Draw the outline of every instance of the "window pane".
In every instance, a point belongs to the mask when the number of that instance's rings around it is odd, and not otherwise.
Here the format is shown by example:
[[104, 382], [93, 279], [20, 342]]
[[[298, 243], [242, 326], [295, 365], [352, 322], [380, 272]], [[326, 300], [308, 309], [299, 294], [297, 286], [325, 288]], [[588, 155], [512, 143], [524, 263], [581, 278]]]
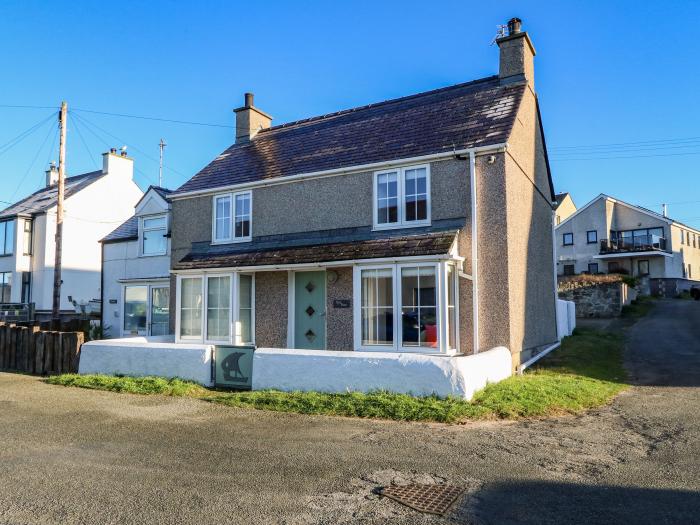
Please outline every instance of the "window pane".
[[244, 194], [236, 195], [235, 200], [235, 223], [234, 234], [235, 238], [245, 238], [250, 236], [250, 194]]
[[202, 278], [185, 278], [181, 280], [181, 323], [180, 332], [181, 336], [190, 337], [201, 337], [202, 296]]
[[391, 345], [393, 341], [393, 299], [392, 270], [388, 268], [384, 269], [374, 269], [362, 270], [361, 275], [361, 335], [363, 345]]
[[398, 173], [394, 172], [377, 175], [377, 220], [379, 224], [388, 224], [398, 222]]
[[5, 272], [0, 274], [0, 303], [10, 303], [11, 301], [12, 276], [12, 272]]
[[24, 227], [23, 229], [24, 233], [23, 240], [24, 254], [28, 255], [32, 254], [32, 241], [33, 223], [31, 220], [25, 219], [24, 222]]
[[229, 322], [231, 291], [230, 282], [231, 278], [227, 276], [209, 277], [208, 282], [207, 309], [207, 339], [212, 340], [228, 340], [230, 332], [230, 326]]
[[0, 248], [2, 250], [2, 254], [12, 254], [14, 251], [14, 231], [15, 221], [11, 220], [0, 223], [0, 237], [2, 237], [2, 244]]
[[407, 346], [437, 347], [436, 286], [435, 267], [406, 267], [401, 269], [402, 330], [402, 345]]
[[166, 224], [165, 217], [157, 217], [155, 218], [145, 218], [143, 224], [144, 229], [165, 228]]
[[147, 313], [147, 300], [148, 288], [145, 286], [129, 286], [125, 288], [124, 309], [124, 331], [131, 334], [144, 333], [146, 329]]
[[151, 291], [151, 320], [150, 335], [165, 335], [169, 333], [169, 295], [170, 289], [166, 287], [154, 287]]
[[0, 254], [5, 254], [5, 234], [7, 222], [0, 222]]
[[405, 181], [404, 185], [405, 191], [406, 217], [405, 221], [422, 221], [427, 219], [427, 173], [425, 168], [411, 169], [405, 171]]
[[215, 224], [215, 240], [226, 240], [231, 238], [231, 198], [227, 196], [225, 197], [219, 197], [216, 199]]
[[143, 230], [143, 254], [165, 254], [167, 245], [166, 233], [166, 229]]

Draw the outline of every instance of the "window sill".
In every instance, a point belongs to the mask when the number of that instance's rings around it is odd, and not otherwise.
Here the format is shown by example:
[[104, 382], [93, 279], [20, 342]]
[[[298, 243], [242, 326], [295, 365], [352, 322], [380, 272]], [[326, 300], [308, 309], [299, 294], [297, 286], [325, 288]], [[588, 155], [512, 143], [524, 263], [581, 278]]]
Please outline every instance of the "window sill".
[[402, 223], [383, 225], [373, 225], [372, 231], [378, 231], [398, 229], [413, 228], [431, 226], [431, 221], [422, 221], [420, 222], [416, 222]]
[[139, 255], [140, 258], [145, 257], [153, 257], [164, 256], [168, 255], [167, 250], [166, 252], [150, 254], [145, 254], [143, 253]]
[[229, 240], [221, 240], [217, 241], [213, 240], [211, 241], [211, 245], [218, 245], [235, 244], [239, 243], [250, 242], [252, 241], [252, 237], [248, 237], [244, 238]]
[[354, 351], [363, 352], [386, 353], [390, 353], [395, 354], [404, 353], [428, 355], [440, 355], [449, 356], [458, 354], [457, 350], [442, 351], [438, 349], [426, 347], [404, 348], [397, 348], [393, 346], [382, 346], [362, 347], [355, 348]]

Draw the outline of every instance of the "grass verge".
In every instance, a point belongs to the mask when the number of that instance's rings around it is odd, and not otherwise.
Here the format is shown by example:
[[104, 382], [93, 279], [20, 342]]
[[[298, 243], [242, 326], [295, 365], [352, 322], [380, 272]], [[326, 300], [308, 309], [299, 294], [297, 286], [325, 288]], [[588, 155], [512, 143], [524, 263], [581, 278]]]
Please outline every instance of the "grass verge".
[[470, 402], [453, 397], [441, 398], [435, 396], [419, 397], [385, 392], [329, 394], [316, 392], [249, 391], [243, 392], [215, 391], [187, 381], [152, 377], [123, 377], [68, 374], [50, 377], [46, 381], [51, 384], [138, 394], [154, 394], [192, 397], [229, 406], [274, 411], [413, 421], [429, 421], [451, 423], [477, 419], [511, 419], [579, 413], [588, 409], [606, 404], [625, 387], [625, 374], [622, 364], [623, 337], [617, 334], [588, 330], [578, 330], [575, 335], [565, 339], [560, 349], [555, 350], [522, 376], [514, 376], [502, 382], [490, 385], [478, 392]]
[[649, 296], [639, 296], [638, 298], [622, 308], [621, 317], [628, 320], [636, 320], [647, 315], [654, 306], [655, 297]]

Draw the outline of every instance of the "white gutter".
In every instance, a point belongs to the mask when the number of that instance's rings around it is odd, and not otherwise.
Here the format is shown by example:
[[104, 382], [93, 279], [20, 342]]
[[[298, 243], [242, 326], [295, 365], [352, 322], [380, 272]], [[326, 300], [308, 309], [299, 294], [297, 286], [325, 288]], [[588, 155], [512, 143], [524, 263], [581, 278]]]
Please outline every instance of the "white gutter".
[[391, 167], [442, 159], [450, 158], [455, 156], [467, 154], [471, 155], [479, 153], [492, 153], [505, 151], [508, 143], [501, 143], [492, 145], [456, 150], [390, 161], [385, 161], [328, 170], [279, 177], [269, 180], [255, 181], [186, 192], [174, 195], [169, 195], [169, 200], [176, 200], [214, 194], [227, 191], [234, 191], [259, 187], [264, 187], [295, 182], [313, 178], [322, 178], [387, 168]]
[[477, 179], [475, 171], [475, 150], [470, 150], [469, 155], [470, 189], [471, 205], [471, 251], [472, 265], [471, 269], [472, 281], [473, 332], [473, 353], [479, 353], [479, 304], [478, 295], [479, 291], [478, 284], [478, 244], [477, 189]]
[[561, 346], [561, 342], [557, 342], [544, 349], [544, 350], [533, 357], [524, 363], [519, 366], [517, 370], [518, 374], [522, 374], [524, 370], [536, 362], [540, 359]]

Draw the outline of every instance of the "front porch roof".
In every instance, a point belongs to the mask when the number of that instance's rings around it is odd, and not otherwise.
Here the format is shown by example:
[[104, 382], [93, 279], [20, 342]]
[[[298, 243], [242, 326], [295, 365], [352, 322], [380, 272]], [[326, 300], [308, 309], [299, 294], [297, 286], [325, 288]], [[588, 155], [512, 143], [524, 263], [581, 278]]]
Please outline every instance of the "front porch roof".
[[174, 265], [174, 270], [180, 270], [302, 264], [372, 259], [376, 258], [409, 257], [449, 254], [459, 229], [451, 228], [438, 231], [424, 231], [408, 234], [403, 230], [395, 232], [384, 231], [380, 237], [375, 231], [369, 238], [359, 239], [347, 236], [343, 238], [335, 237], [315, 237], [304, 240], [296, 239], [293, 245], [270, 246], [262, 243], [256, 243], [243, 247], [239, 244], [231, 246], [213, 246], [204, 251], [193, 251]]
[[594, 255], [592, 259], [616, 259], [621, 258], [644, 257], [662, 256], [665, 257], [674, 257], [671, 253], [659, 250], [647, 250], [649, 251], [627, 252], [619, 252], [604, 254]]

